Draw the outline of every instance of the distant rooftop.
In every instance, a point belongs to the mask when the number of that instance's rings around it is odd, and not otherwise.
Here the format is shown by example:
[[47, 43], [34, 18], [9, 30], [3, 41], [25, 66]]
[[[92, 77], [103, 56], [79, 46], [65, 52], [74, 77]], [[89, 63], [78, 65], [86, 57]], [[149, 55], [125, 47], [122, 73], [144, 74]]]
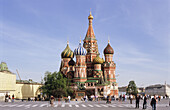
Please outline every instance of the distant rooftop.
[[[156, 85], [151, 85], [146, 87], [146, 89], [159, 88], [165, 87], [165, 85], [161, 84], [154, 84]], [[170, 86], [169, 84], [166, 84], [169, 88]]]
[[29, 84], [42, 84], [34, 81], [31, 80], [33, 79], [28, 79], [30, 80], [16, 80], [16, 83]]

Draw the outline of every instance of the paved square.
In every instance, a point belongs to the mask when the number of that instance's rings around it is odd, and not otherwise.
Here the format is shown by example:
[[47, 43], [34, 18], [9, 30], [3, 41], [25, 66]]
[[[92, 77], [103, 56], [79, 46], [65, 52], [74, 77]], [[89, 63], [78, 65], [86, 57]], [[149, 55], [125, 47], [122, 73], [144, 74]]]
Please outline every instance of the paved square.
[[[0, 110], [57, 110], [89, 110], [87, 109], [94, 110], [127, 110], [134, 110], [135, 108], [135, 101], [133, 101], [133, 104], [129, 104], [129, 101], [122, 102], [116, 101], [112, 101], [112, 103], [107, 105], [105, 101], [92, 102], [90, 101], [86, 102], [76, 101], [78, 102], [72, 101], [69, 103], [55, 101], [54, 104], [54, 105], [52, 108], [48, 101], [38, 102], [22, 102], [18, 101], [18, 102], [11, 103], [11, 102], [6, 103], [4, 102], [0, 102]], [[170, 110], [169, 104], [169, 100], [165, 100], [165, 99], [158, 102], [157, 106], [157, 110]], [[149, 106], [150, 101], [149, 99], [148, 103], [148, 107], [147, 110], [152, 110], [150, 104]], [[140, 110], [142, 109], [142, 105], [143, 101], [142, 99], [140, 102]]]

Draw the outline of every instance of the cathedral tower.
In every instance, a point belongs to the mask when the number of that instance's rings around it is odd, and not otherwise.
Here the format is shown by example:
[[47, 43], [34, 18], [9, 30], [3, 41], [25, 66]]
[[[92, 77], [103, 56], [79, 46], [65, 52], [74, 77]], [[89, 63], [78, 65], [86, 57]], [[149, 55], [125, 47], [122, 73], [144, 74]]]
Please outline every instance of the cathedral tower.
[[107, 46], [104, 50], [105, 60], [107, 62], [111, 62], [113, 57], [114, 51], [112, 47], [110, 45], [110, 41], [108, 41], [108, 45]]
[[68, 63], [71, 59], [72, 58], [74, 57], [74, 53], [73, 52], [70, 48], [69, 46], [69, 42], [67, 42], [67, 45], [63, 52], [61, 54], [62, 59], [60, 67], [60, 71], [66, 76], [67, 76], [67, 72], [69, 72], [69, 64]]
[[104, 71], [104, 73], [105, 81], [110, 82], [112, 88], [110, 90], [111, 93], [109, 94], [114, 95], [112, 94], [118, 95], [118, 86], [116, 82], [115, 73], [116, 65], [113, 60], [112, 58], [113, 58], [114, 51], [112, 47], [111, 48], [110, 43], [108, 40], [108, 44], [104, 50], [105, 61], [103, 65]]
[[86, 56], [85, 58], [86, 53], [86, 49], [85, 48], [81, 46], [81, 40], [77, 49], [76, 47], [75, 51], [74, 49], [74, 53], [76, 56], [76, 63], [75, 67], [74, 80], [76, 82], [85, 82], [87, 80], [86, 65]]
[[92, 70], [94, 69], [93, 64], [93, 59], [99, 54], [98, 49], [97, 41], [95, 37], [92, 25], [93, 16], [92, 15], [90, 11], [90, 15], [88, 17], [89, 22], [89, 26], [84, 40], [82, 41], [84, 41], [83, 46], [87, 51], [86, 59], [87, 67], [87, 76], [92, 77], [93, 77], [93, 72]]

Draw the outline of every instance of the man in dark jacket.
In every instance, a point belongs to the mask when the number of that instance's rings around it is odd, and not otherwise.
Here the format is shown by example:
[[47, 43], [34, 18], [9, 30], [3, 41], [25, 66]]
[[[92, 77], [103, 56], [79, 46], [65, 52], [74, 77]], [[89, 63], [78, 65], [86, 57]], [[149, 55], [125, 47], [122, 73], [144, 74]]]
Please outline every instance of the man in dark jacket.
[[150, 103], [152, 107], [152, 110], [156, 110], [156, 106], [157, 100], [155, 95], [154, 94], [154, 98], [151, 99], [151, 103]]
[[140, 97], [139, 94], [137, 94], [136, 99], [136, 108], [139, 108]]
[[8, 94], [6, 92], [5, 98], [5, 102], [8, 102]]
[[143, 105], [143, 109], [146, 109], [147, 107], [147, 98], [145, 93]]

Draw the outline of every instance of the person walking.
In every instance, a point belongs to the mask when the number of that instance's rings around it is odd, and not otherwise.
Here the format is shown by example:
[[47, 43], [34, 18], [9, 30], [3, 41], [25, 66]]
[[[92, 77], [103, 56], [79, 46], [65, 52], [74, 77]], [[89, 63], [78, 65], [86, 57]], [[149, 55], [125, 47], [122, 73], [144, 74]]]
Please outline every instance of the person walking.
[[14, 101], [14, 93], [12, 96], [12, 104]]
[[88, 98], [86, 94], [86, 98], [85, 102], [87, 102]]
[[51, 106], [53, 107], [54, 105], [54, 98], [55, 97], [51, 96], [50, 101]]
[[95, 102], [96, 100], [96, 95], [94, 96], [95, 98]]
[[5, 98], [5, 102], [8, 102], [8, 94], [6, 92]]
[[122, 99], [122, 95], [119, 96], [119, 100], [121, 103]]
[[146, 109], [147, 107], [147, 97], [145, 93], [143, 105], [143, 109]]
[[161, 97], [162, 96], [158, 96], [159, 102], [161, 98]]
[[96, 99], [98, 102], [98, 96], [97, 94]]
[[123, 94], [123, 101], [125, 101], [125, 94]]
[[11, 102], [11, 98], [9, 94], [8, 98], [9, 98], [8, 102]]
[[139, 108], [140, 97], [138, 93], [136, 96], [136, 108]]
[[70, 102], [71, 97], [69, 96], [68, 95], [69, 104]]
[[109, 94], [107, 97], [107, 102], [105, 103], [109, 103]]
[[150, 103], [152, 107], [152, 110], [156, 110], [156, 106], [157, 100], [155, 94], [154, 96], [151, 100], [151, 103]]
[[112, 99], [113, 97], [113, 101], [115, 101], [115, 96], [113, 95]]
[[131, 93], [129, 97], [130, 101], [130, 104], [132, 104], [133, 97]]
[[84, 97], [84, 103], [86, 99], [86, 98], [85, 94]]
[[37, 101], [37, 97], [35, 97], [35, 103]]

